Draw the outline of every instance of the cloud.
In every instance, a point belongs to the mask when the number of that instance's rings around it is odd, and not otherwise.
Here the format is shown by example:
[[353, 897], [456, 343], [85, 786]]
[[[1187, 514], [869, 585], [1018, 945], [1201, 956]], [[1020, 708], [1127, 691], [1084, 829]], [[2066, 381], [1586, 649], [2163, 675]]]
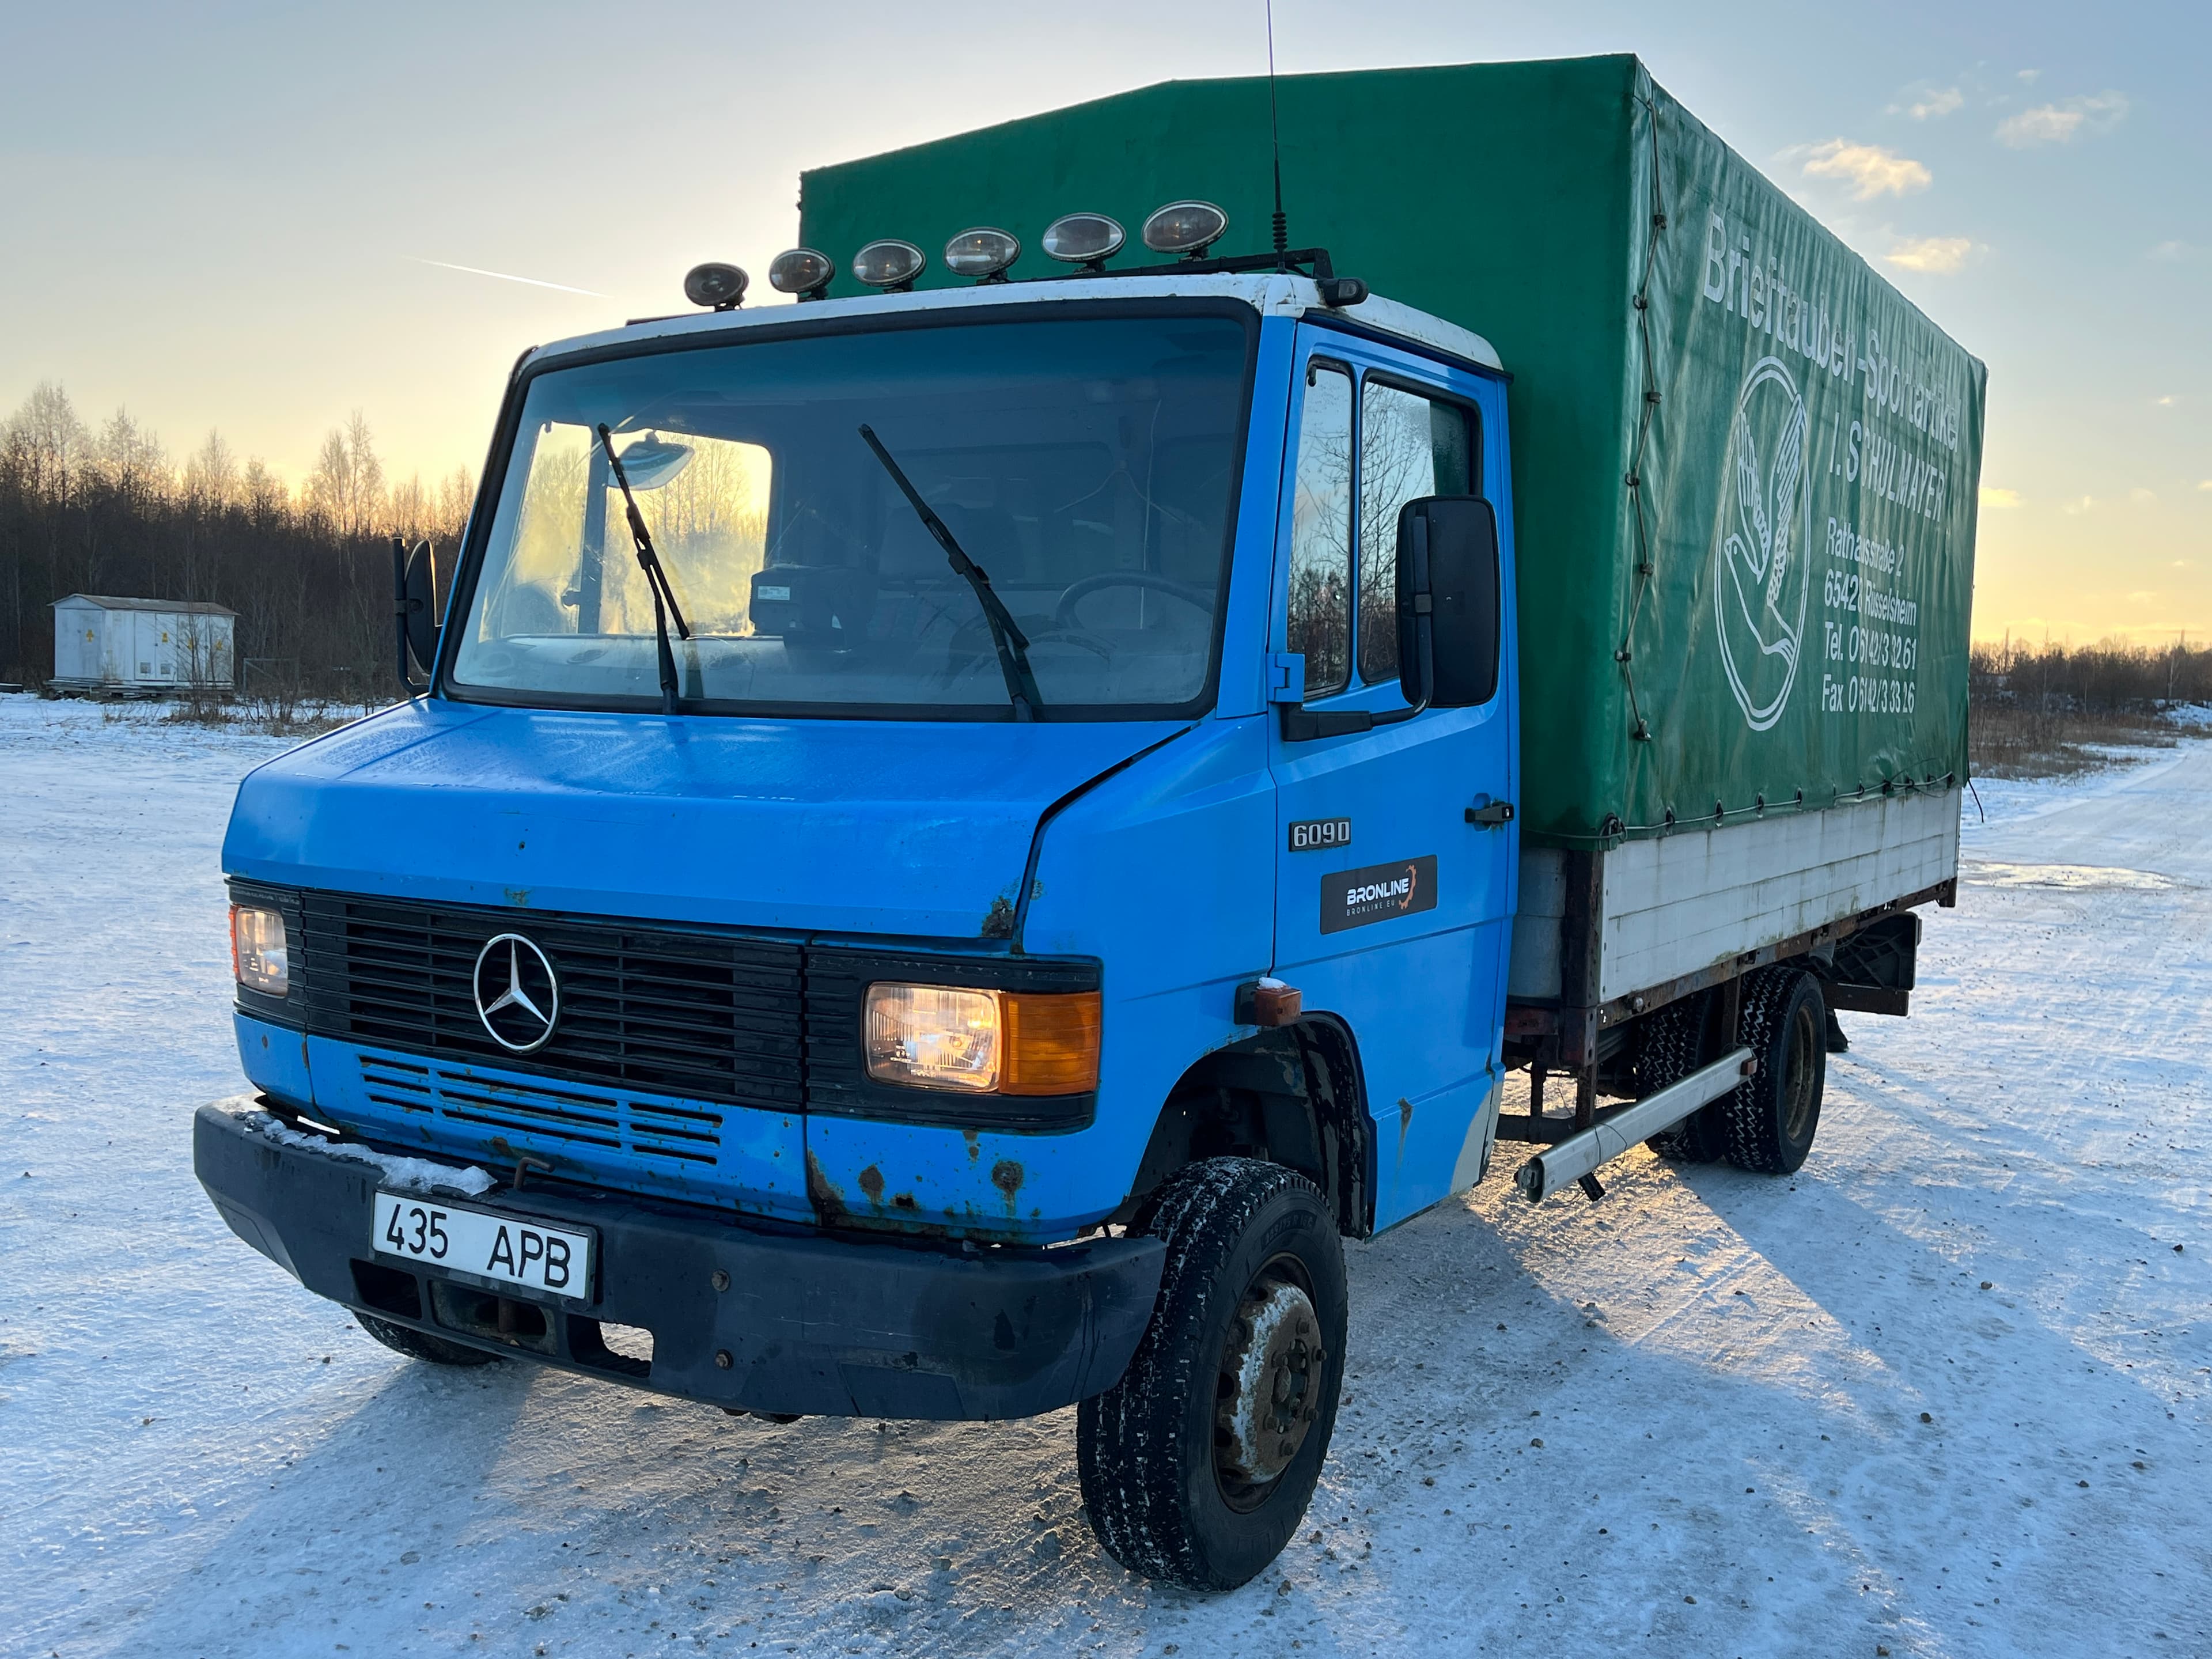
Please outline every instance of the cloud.
[[2197, 490], [2201, 492], [2212, 492], [2212, 477], [2201, 481], [2197, 487]]
[[2154, 245], [2148, 252], [2147, 258], [2163, 262], [2179, 262], [2190, 257], [2195, 251], [2190, 244], [2178, 240], [2168, 240]]
[[2083, 132], [2107, 132], [2126, 117], [2130, 106], [2126, 96], [2114, 90], [2098, 94], [2075, 97], [2029, 108], [2001, 122], [1996, 130], [1996, 137], [2008, 147], [2023, 149], [2043, 146], [2069, 143]]
[[2155, 492], [2145, 487], [2132, 488], [2130, 493], [2130, 501], [2140, 505], [2154, 504], [2160, 499]]
[[2182, 400], [2178, 394], [2165, 394], [2154, 398], [2152, 401], [2154, 406], [2162, 407], [2173, 407]]
[[1955, 85], [1936, 88], [1923, 83], [1902, 94], [1900, 101], [1888, 106], [1888, 112], [1905, 114], [1916, 120], [1940, 118], [1959, 110], [1965, 104], [1965, 95], [1961, 88]]
[[2159, 597], [2154, 591], [2142, 590], [2135, 590], [2128, 592], [2126, 597], [2130, 601], [2139, 604], [2148, 604]]
[[2039, 78], [2043, 71], [2039, 69], [2024, 69], [2017, 71], [2017, 78], [2025, 84], [2032, 84]]
[[1969, 238], [1954, 236], [1905, 239], [1883, 257], [1886, 262], [1905, 269], [1935, 274], [1951, 274], [1960, 269], [1974, 249]]
[[2097, 504], [2094, 496], [2085, 495], [2063, 507], [2063, 511], [2069, 515], [2077, 515], [2093, 511]]
[[2019, 491], [2010, 489], [1984, 486], [1979, 489], [1979, 502], [1984, 508], [2002, 510], [2015, 508], [2021, 504], [2021, 497]]
[[1901, 196], [1929, 187], [1933, 175], [1923, 163], [1899, 155], [1885, 147], [1856, 143], [1838, 137], [1811, 146], [1802, 171], [1808, 176], [1838, 179], [1850, 185], [1852, 198], [1866, 202], [1886, 193]]

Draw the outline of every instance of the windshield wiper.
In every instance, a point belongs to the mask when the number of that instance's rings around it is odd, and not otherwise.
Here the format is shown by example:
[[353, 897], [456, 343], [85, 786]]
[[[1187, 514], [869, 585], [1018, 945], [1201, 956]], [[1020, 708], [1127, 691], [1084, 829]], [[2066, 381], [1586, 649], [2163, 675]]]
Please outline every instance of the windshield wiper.
[[668, 617], [672, 614], [679, 636], [688, 641], [691, 637], [628, 481], [626, 472], [613, 447], [609, 425], [600, 422], [597, 430], [614, 477], [624, 497], [628, 524], [634, 540], [637, 561], [653, 593], [655, 617], [657, 655], [664, 714], [680, 713], [680, 684], [668, 630]]
[[994, 589], [987, 572], [969, 556], [942, 519], [926, 501], [867, 424], [862, 422], [858, 431], [906, 497], [928, 532], [946, 553], [951, 567], [973, 588], [991, 633], [1017, 720], [1031, 720], [1043, 702], [1026, 655], [1029, 641]]

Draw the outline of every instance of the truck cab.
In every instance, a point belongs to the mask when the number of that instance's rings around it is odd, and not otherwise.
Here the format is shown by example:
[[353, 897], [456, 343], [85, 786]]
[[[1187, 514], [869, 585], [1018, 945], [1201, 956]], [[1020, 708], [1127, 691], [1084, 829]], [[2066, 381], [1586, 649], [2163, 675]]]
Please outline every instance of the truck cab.
[[[515, 373], [422, 695], [261, 767], [242, 786], [224, 850], [241, 953], [235, 1028], [256, 1109], [202, 1114], [200, 1173], [237, 1231], [404, 1352], [448, 1361], [520, 1354], [758, 1413], [999, 1419], [1085, 1402], [1085, 1466], [1103, 1490], [1139, 1436], [1103, 1427], [1103, 1395], [1135, 1410], [1201, 1410], [1188, 1455], [1216, 1472], [1209, 1544], [1175, 1570], [1153, 1526], [1101, 1519], [1133, 1560], [1215, 1585], [1257, 1571], [1296, 1522], [1325, 1449], [1344, 1354], [1341, 1237], [1366, 1237], [1477, 1180], [1496, 1131], [1516, 871], [1517, 745], [1506, 375], [1480, 337], [1375, 295], [1331, 306], [1310, 275], [1292, 269], [1002, 284], [652, 320], [531, 352]], [[1200, 1379], [1158, 1380], [1176, 1307], [1225, 1358]], [[1263, 1233], [1283, 1248], [1193, 1270], [1177, 1253], [1247, 1249]], [[1254, 1396], [1213, 1419], [1221, 1368]]]

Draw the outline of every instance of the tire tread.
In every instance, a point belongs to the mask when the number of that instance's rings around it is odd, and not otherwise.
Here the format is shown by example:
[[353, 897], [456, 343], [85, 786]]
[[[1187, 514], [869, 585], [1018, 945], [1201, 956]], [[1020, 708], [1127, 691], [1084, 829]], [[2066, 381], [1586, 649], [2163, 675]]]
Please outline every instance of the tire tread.
[[[1215, 1158], [1193, 1164], [1168, 1179], [1139, 1220], [1144, 1230], [1166, 1241], [1167, 1255], [1153, 1319], [1123, 1376], [1112, 1388], [1079, 1406], [1079, 1475], [1090, 1523], [1105, 1552], [1130, 1571], [1195, 1590], [1224, 1589], [1190, 1530], [1176, 1471], [1183, 1405], [1197, 1385], [1208, 1386], [1216, 1358], [1202, 1337], [1209, 1295], [1255, 1218], [1288, 1192], [1305, 1194], [1335, 1237], [1326, 1200], [1306, 1177], [1284, 1166], [1251, 1158]], [[1327, 1438], [1326, 1420], [1315, 1431]]]

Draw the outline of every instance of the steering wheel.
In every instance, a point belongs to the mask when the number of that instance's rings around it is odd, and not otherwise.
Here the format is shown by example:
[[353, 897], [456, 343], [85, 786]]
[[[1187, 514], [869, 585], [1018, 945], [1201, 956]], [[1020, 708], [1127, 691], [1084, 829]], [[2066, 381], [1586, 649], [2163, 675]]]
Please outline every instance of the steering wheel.
[[1075, 614], [1077, 605], [1094, 592], [1117, 586], [1133, 586], [1158, 592], [1190, 605], [1211, 616], [1215, 595], [1208, 591], [1144, 570], [1109, 571], [1073, 581], [1062, 592], [1053, 617], [1056, 628], [1073, 632], [1083, 631]]
[[[1055, 643], [1073, 645], [1091, 651], [1104, 663], [1111, 662], [1115, 650], [1110, 643], [1080, 629], [1057, 629], [1028, 635], [1030, 648]], [[948, 690], [962, 684], [969, 679], [981, 675], [987, 669], [995, 672], [1000, 668], [994, 644], [985, 639], [984, 647], [947, 674], [943, 683]]]

